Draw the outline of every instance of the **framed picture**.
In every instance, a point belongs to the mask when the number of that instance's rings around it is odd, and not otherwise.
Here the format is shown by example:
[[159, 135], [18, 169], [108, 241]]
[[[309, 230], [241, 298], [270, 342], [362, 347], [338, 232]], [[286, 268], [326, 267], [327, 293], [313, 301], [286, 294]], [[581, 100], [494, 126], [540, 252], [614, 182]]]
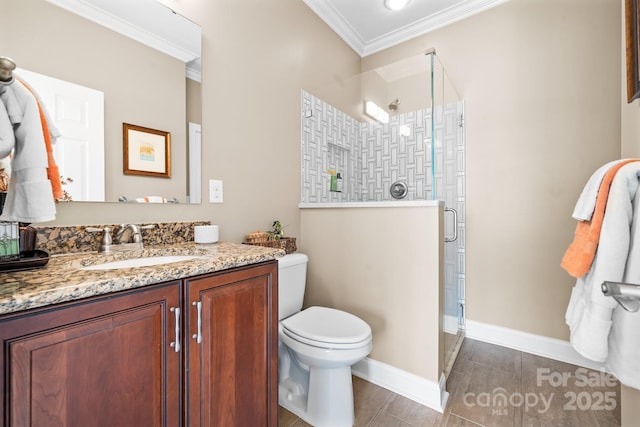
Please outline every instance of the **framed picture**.
[[133, 175], [139, 175], [170, 178], [170, 133], [166, 132], [125, 123], [123, 123], [124, 174]]
[[638, 7], [639, 0], [625, 0], [626, 54], [627, 88], [627, 98], [628, 104], [635, 99], [640, 97], [640, 77], [639, 73], [640, 43], [640, 15]]

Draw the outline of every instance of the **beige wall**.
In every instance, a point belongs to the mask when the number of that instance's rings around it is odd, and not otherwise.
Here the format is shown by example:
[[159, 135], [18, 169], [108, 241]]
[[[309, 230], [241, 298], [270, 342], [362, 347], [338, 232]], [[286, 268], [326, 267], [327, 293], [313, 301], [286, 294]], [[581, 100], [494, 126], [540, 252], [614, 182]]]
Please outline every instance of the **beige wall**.
[[640, 418], [640, 390], [635, 389], [621, 385], [621, 427], [636, 427]]
[[[19, 67], [101, 91], [105, 93], [105, 144], [106, 200], [116, 201], [119, 195], [134, 196], [159, 195], [179, 198], [184, 201], [186, 194], [186, 156], [184, 63], [178, 60], [125, 37], [42, 0], [13, 0], [2, 3], [0, 18], [0, 38], [3, 42], [0, 55], [12, 57]], [[172, 179], [163, 179], [123, 175], [122, 122], [170, 132], [172, 137]]]
[[190, 79], [186, 79], [186, 120], [189, 122], [200, 124], [202, 123], [202, 90], [201, 83]]
[[[563, 339], [568, 335], [563, 319], [572, 281], [558, 265], [575, 227], [569, 213], [588, 175], [602, 163], [620, 156], [620, 8], [607, 0], [572, 1], [515, 0], [361, 61], [364, 70], [434, 47], [465, 102], [467, 121], [467, 298], [469, 319]], [[299, 89], [320, 86], [336, 78], [358, 74], [360, 60], [303, 2], [284, 0], [265, 3], [258, 0], [226, 2], [175, 3], [175, 8], [203, 26], [203, 184], [212, 178], [224, 179], [224, 205], [147, 207], [93, 204], [58, 207], [58, 224], [70, 224], [128, 220], [135, 221], [210, 219], [221, 225], [221, 238], [239, 242], [247, 231], [268, 227], [273, 219], [281, 219], [289, 236], [299, 234]], [[510, 277], [508, 284], [496, 279]]]
[[[625, 33], [623, 28], [621, 32], [621, 46], [623, 46], [621, 58], [621, 92], [620, 96], [621, 102], [621, 158], [640, 157], [640, 100], [635, 100], [630, 104], [626, 102], [627, 97], [626, 86], [626, 68], [624, 44], [624, 40]], [[636, 426], [640, 417], [640, 391], [622, 385], [621, 390], [621, 405], [622, 427], [631, 427]]]
[[[235, 1], [164, 2], [203, 27], [202, 123], [203, 141], [203, 204], [198, 206], [123, 206], [115, 204], [83, 204], [79, 207], [58, 205], [58, 224], [72, 224], [129, 221], [211, 220], [220, 225], [221, 240], [241, 241], [247, 232], [269, 227], [275, 218], [284, 223], [286, 235], [297, 236], [299, 231], [299, 216], [297, 207], [300, 191], [300, 89], [324, 86], [337, 78], [358, 74], [361, 59], [301, 1], [283, 0], [265, 2], [260, 0], [233, 0]], [[222, 179], [224, 183], [224, 204], [208, 204], [208, 179]]]
[[620, 6], [608, 0], [571, 1], [541, 0], [512, 0], [495, 8], [364, 59], [362, 68], [367, 69], [434, 47], [451, 80], [465, 102], [467, 189], [466, 224], [466, 283], [467, 319], [560, 339], [569, 338], [564, 315], [574, 281], [559, 267], [563, 253], [572, 239], [575, 222], [570, 218], [573, 206], [586, 180], [597, 167], [620, 156], [620, 89]]
[[[562, 339], [568, 338], [563, 316], [573, 282], [558, 266], [575, 226], [569, 215], [581, 188], [592, 171], [604, 162], [620, 156], [620, 122], [622, 117], [622, 156], [640, 155], [638, 103], [621, 109], [619, 96], [621, 84], [620, 52], [621, 6], [608, 0], [515, 0], [363, 60], [364, 70], [434, 47], [467, 106], [467, 296], [469, 319]], [[288, 236], [299, 234], [299, 90], [317, 88], [360, 72], [360, 60], [301, 0], [167, 1], [165, 2], [203, 27], [203, 191], [210, 178], [224, 179], [225, 204], [219, 205], [149, 207], [95, 204], [58, 205], [58, 224], [89, 224], [126, 221], [160, 221], [209, 219], [221, 225], [221, 239], [239, 242], [247, 231], [266, 228], [275, 217], [284, 222]], [[14, 54], [22, 67], [29, 68], [33, 57]], [[74, 57], [56, 65], [84, 65], [82, 58]], [[11, 44], [22, 42], [12, 35]], [[7, 55], [5, 43], [0, 54]], [[5, 1], [2, 16], [7, 16]]]
[[301, 239], [299, 249], [309, 256], [307, 287], [305, 295], [305, 306], [319, 305], [341, 309], [359, 316], [371, 326], [373, 333], [373, 349], [369, 357], [437, 383], [443, 370], [442, 326], [443, 278], [441, 262], [444, 250], [442, 220], [442, 207], [399, 207], [394, 208], [310, 209], [301, 209]]
[[[558, 265], [572, 235], [574, 223], [569, 214], [587, 177], [602, 163], [620, 156], [620, 27], [620, 5], [607, 0], [569, 1], [539, 0], [513, 0], [500, 6], [362, 60], [364, 70], [434, 47], [466, 104], [467, 166], [467, 311], [469, 319], [562, 339], [568, 338], [563, 316], [573, 282]], [[321, 87], [342, 76], [356, 75], [360, 70], [360, 60], [303, 2], [291, 0], [248, 0], [200, 2], [166, 1], [203, 27], [203, 184], [212, 178], [224, 179], [224, 205], [150, 207], [92, 204], [58, 206], [58, 224], [138, 221], [210, 219], [221, 225], [221, 239], [239, 242], [247, 231], [268, 227], [273, 219], [281, 219], [289, 236], [299, 234], [299, 89]], [[624, 151], [630, 153], [635, 142], [623, 142]]]

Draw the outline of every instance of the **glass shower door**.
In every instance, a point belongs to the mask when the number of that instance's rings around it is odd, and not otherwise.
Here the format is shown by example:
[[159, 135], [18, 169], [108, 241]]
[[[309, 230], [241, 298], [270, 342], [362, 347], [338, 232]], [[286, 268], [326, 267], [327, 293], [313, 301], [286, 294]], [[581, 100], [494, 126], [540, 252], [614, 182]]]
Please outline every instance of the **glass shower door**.
[[432, 198], [445, 201], [444, 227], [445, 231], [444, 278], [444, 308], [443, 319], [445, 359], [444, 373], [448, 374], [455, 360], [463, 338], [465, 321], [465, 173], [464, 104], [449, 80], [443, 67], [434, 51], [431, 55], [432, 70], [431, 77], [432, 91], [431, 144], [433, 189]]

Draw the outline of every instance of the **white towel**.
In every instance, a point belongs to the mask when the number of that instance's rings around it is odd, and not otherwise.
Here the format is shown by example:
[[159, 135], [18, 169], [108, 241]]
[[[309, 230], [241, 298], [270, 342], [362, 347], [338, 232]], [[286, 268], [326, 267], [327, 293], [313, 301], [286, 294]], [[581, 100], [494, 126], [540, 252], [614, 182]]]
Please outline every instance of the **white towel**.
[[609, 169], [619, 163], [627, 159], [622, 159], [610, 162], [602, 166], [592, 174], [579, 197], [574, 209], [572, 216], [575, 219], [579, 221], [590, 221], [594, 211], [598, 192], [600, 185]]
[[[640, 162], [634, 162], [621, 167], [611, 184], [598, 247], [592, 266], [588, 273], [578, 279], [572, 293], [565, 317], [571, 331], [570, 342], [575, 349], [585, 357], [600, 362], [606, 361], [609, 354], [609, 333], [612, 326], [612, 312], [618, 305], [614, 299], [603, 295], [600, 287], [603, 281], [622, 281], [624, 276], [631, 245], [631, 225], [634, 218], [633, 203], [638, 186], [638, 174], [640, 170]], [[638, 240], [635, 244], [640, 244]]]
[[[637, 355], [640, 344], [640, 312], [632, 313], [626, 311], [621, 306], [617, 306], [614, 311], [612, 320], [613, 322], [609, 338], [609, 355], [606, 366], [609, 371], [615, 374], [618, 379], [625, 385], [633, 388], [640, 389], [640, 366]], [[628, 257], [623, 281], [627, 283], [640, 284], [640, 184], [636, 191], [633, 206], [634, 216], [631, 231], [631, 246]]]
[[166, 198], [165, 198], [161, 196], [146, 196], [145, 198], [147, 203], [166, 203]]
[[141, 203], [167, 203], [167, 199], [161, 196], [145, 196], [147, 197], [139, 198], [135, 198], [136, 202]]
[[5, 106], [3, 102], [0, 102], [0, 159], [7, 157], [10, 154], [14, 147], [15, 141], [15, 136], [13, 132], [13, 127], [11, 123]]
[[19, 96], [14, 90], [14, 86], [17, 82], [14, 76], [10, 81], [4, 82], [0, 82], [0, 100], [5, 106], [7, 113], [12, 124], [16, 125], [22, 122], [24, 115], [24, 107], [23, 102], [20, 101]]
[[28, 223], [35, 223], [55, 220], [56, 212], [51, 185], [46, 174], [46, 169], [42, 168], [35, 168], [33, 169], [22, 169], [13, 171], [10, 178], [9, 189], [0, 220], [5, 221], [16, 221]]
[[[16, 79], [12, 79], [11, 83], [2, 85], [3, 94], [0, 98], [5, 105], [10, 119], [14, 125], [13, 130], [15, 138], [14, 152], [11, 162], [12, 173], [4, 209], [0, 220], [9, 221], [17, 221], [34, 223], [54, 220], [56, 211], [51, 184], [47, 176], [48, 162], [43, 130], [37, 101], [30, 91]], [[15, 110], [12, 118], [11, 109]]]

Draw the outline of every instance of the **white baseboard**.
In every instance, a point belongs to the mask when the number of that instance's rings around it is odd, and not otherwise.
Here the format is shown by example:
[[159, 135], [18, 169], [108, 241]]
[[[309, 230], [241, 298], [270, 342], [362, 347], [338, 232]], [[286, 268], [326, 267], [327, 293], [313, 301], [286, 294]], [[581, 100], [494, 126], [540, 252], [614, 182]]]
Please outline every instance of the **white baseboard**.
[[584, 367], [591, 369], [600, 370], [604, 369], [602, 364], [585, 358], [575, 351], [572, 347], [569, 342], [498, 326], [488, 324], [467, 319], [466, 322], [466, 337], [506, 347], [517, 350]]
[[458, 330], [458, 319], [456, 316], [450, 315], [446, 315], [445, 313], [444, 317], [443, 326], [444, 333], [457, 334]]
[[434, 382], [381, 362], [368, 358], [366, 358], [352, 366], [352, 373], [359, 377], [440, 412], [443, 412], [448, 398], [448, 393], [445, 388], [446, 384], [446, 379], [443, 374], [438, 383]]
[[[597, 370], [604, 369], [602, 364], [586, 359], [575, 351], [571, 346], [569, 342], [507, 328], [470, 320], [466, 320], [466, 326], [465, 337], [502, 346], [575, 365]], [[426, 379], [373, 359], [366, 358], [352, 366], [352, 373], [359, 377], [440, 412], [445, 408], [449, 393], [445, 390], [446, 378], [442, 375], [438, 383]]]

